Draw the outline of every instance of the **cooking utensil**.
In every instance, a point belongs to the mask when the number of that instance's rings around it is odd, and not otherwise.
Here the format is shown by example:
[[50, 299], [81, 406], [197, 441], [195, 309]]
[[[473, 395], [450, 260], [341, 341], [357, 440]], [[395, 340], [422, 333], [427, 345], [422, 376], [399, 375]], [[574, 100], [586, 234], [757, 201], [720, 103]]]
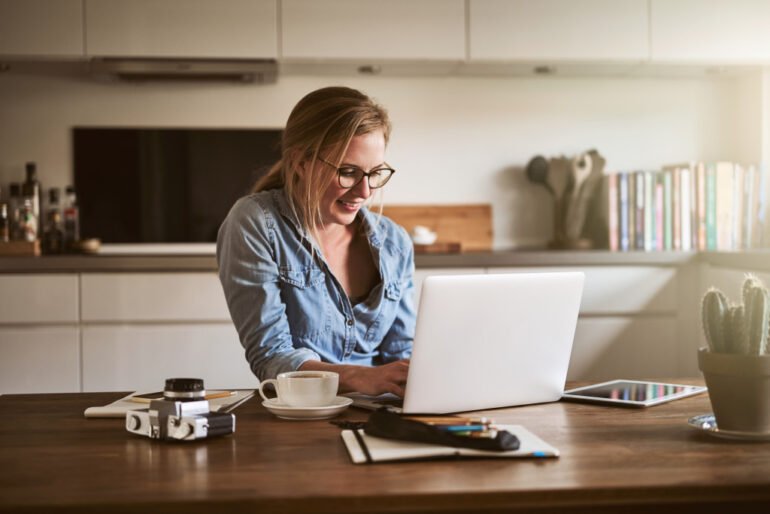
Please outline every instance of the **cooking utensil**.
[[580, 188], [591, 173], [593, 164], [591, 156], [587, 153], [583, 153], [573, 159], [572, 164], [572, 168], [574, 180], [573, 196], [578, 196], [580, 192]]
[[543, 185], [548, 190], [552, 196], [556, 196], [554, 190], [548, 180], [549, 170], [549, 163], [543, 156], [537, 155], [530, 160], [525, 168], [526, 174], [529, 180], [534, 183]]
[[601, 175], [605, 160], [594, 150], [590, 150], [575, 157], [572, 161], [572, 173], [574, 177], [574, 187], [571, 193], [565, 221], [565, 233], [568, 240], [577, 242], [581, 235], [585, 223], [589, 205], [597, 184], [601, 181]]
[[546, 179], [558, 201], [561, 199], [568, 190], [572, 180], [570, 166], [570, 162], [565, 156], [555, 158], [550, 158], [549, 163], [548, 174]]
[[554, 221], [553, 226], [553, 238], [550, 246], [559, 248], [564, 238], [564, 217], [568, 202], [570, 189], [573, 179], [571, 171], [571, 161], [567, 158], [562, 156], [549, 159], [549, 171], [547, 180], [554, 193], [555, 202], [553, 212]]

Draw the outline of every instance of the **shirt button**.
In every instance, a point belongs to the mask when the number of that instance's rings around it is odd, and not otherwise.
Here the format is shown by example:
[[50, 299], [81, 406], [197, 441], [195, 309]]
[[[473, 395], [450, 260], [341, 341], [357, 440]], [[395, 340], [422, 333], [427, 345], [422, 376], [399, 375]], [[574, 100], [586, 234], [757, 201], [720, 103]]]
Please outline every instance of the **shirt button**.
[[349, 326], [353, 326], [354, 322], [354, 320], [352, 319], [348, 319], [347, 321], [347, 325]]

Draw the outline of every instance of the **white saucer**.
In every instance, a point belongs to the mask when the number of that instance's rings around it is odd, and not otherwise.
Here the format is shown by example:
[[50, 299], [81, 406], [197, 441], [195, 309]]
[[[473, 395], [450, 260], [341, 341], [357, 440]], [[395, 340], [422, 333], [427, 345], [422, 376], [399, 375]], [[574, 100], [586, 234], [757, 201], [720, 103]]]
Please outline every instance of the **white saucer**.
[[703, 414], [689, 419], [688, 424], [692, 427], [704, 431], [713, 436], [727, 439], [749, 441], [770, 441], [770, 432], [748, 432], [728, 430], [722, 430], [718, 428], [714, 414]]
[[281, 403], [276, 399], [263, 400], [262, 405], [278, 417], [282, 419], [293, 420], [316, 420], [332, 418], [345, 410], [354, 401], [350, 398], [337, 396], [330, 405], [319, 407], [293, 407]]

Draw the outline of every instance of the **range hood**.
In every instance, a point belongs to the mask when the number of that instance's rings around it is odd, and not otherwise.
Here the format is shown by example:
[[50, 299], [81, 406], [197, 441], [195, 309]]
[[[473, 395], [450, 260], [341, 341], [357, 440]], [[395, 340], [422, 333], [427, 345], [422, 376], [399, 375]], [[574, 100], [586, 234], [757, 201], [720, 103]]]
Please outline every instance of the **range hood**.
[[95, 58], [90, 61], [90, 71], [94, 76], [114, 78], [132, 81], [200, 81], [229, 81], [245, 83], [275, 83], [277, 74], [277, 61], [268, 59], [197, 59], [155, 58]]

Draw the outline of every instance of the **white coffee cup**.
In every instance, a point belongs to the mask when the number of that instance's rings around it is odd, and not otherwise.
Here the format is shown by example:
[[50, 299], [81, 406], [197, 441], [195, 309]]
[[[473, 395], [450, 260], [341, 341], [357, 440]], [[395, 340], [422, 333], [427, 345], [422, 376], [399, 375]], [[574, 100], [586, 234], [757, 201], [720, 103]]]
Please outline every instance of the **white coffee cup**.
[[264, 388], [268, 384], [273, 384], [276, 390], [278, 402], [293, 407], [321, 407], [331, 405], [337, 394], [339, 379], [338, 373], [327, 371], [293, 371], [278, 374], [276, 379], [268, 379], [261, 381], [259, 388], [260, 395], [266, 400], [275, 400], [265, 395]]

